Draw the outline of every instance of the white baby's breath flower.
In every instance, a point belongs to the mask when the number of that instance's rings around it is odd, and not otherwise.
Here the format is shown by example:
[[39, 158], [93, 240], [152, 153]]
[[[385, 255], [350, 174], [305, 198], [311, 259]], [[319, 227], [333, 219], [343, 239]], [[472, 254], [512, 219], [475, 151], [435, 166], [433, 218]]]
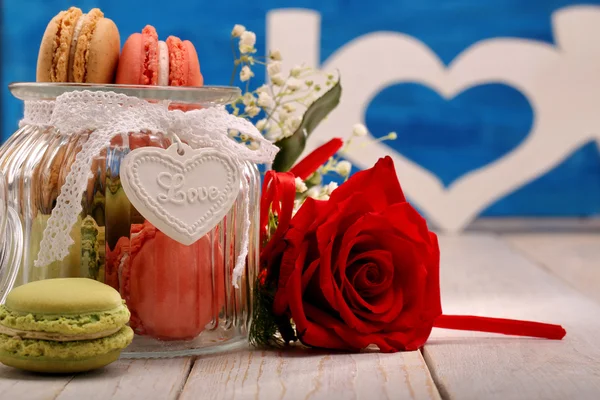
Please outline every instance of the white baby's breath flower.
[[256, 89], [256, 91], [258, 94], [263, 93], [270, 93], [268, 85], [264, 84], [262, 85]]
[[353, 126], [353, 135], [359, 137], [365, 136], [367, 133], [368, 132], [366, 126], [360, 123], [358, 123]]
[[302, 120], [301, 117], [297, 116], [293, 116], [295, 117], [288, 118], [285, 122], [285, 125], [288, 127], [291, 132], [295, 132], [298, 128], [300, 125]]
[[350, 172], [351, 172], [352, 164], [348, 161], [343, 160], [337, 163], [336, 168], [337, 173], [341, 175], [342, 176], [349, 176]]
[[334, 190], [338, 188], [338, 186], [337, 182], [333, 181], [332, 181], [324, 188], [327, 195], [331, 195], [331, 194]]
[[281, 74], [282, 73], [277, 73], [279, 74], [272, 75], [270, 78], [274, 85], [278, 86], [282, 86], [285, 84], [285, 80]]
[[239, 49], [242, 54], [246, 53], [250, 53], [254, 50], [254, 46], [256, 42], [256, 36], [254, 32], [250, 31], [244, 31], [240, 36]]
[[249, 66], [243, 66], [240, 72], [240, 80], [243, 82], [248, 81], [252, 76], [253, 78], [254, 74], [251, 70]]
[[301, 193], [305, 193], [303, 192], [307, 191], [307, 187], [305, 183], [301, 178], [297, 177], [296, 176], [295, 181], [296, 192]]
[[257, 103], [260, 106], [264, 108], [268, 108], [272, 107], [274, 103], [272, 98], [268, 93], [260, 92], [259, 95]]
[[247, 147], [251, 150], [258, 150], [260, 147], [259, 143], [255, 141], [251, 141], [248, 145]]
[[292, 136], [293, 132], [293, 131], [290, 130], [289, 125], [288, 127], [285, 123], [281, 130], [280, 138], [286, 138]]
[[256, 103], [256, 99], [252, 93], [250, 92], [248, 92], [243, 95], [242, 100], [243, 104], [246, 106], [250, 105], [254, 105]]
[[281, 62], [277, 61], [272, 61], [267, 64], [267, 71], [269, 76], [272, 76], [277, 74], [281, 72]]
[[301, 66], [295, 66], [291, 69], [290, 74], [291, 76], [296, 78], [299, 77], [303, 69], [303, 67]]
[[283, 109], [288, 112], [291, 113], [295, 111], [296, 111], [296, 107], [292, 104], [291, 103], [287, 103], [283, 105]]
[[292, 77], [290, 78], [289, 78], [287, 82], [287, 86], [290, 90], [295, 91], [301, 88], [303, 83], [302, 81], [296, 78]]
[[330, 199], [330, 196], [325, 194], [323, 196], [322, 194], [319, 198], [319, 200], [324, 200], [326, 201]]
[[282, 134], [281, 130], [277, 127], [269, 129], [265, 135], [266, 139], [272, 142], [276, 142], [282, 138]]
[[278, 112], [278, 118], [279, 122], [284, 123], [289, 117], [290, 116], [288, 112], [282, 109], [281, 108]]
[[263, 131], [269, 129], [269, 124], [267, 120], [265, 119], [261, 119], [255, 125], [258, 130], [262, 132]]
[[248, 106], [246, 107], [245, 108], [245, 112], [249, 117], [253, 117], [259, 114], [261, 110], [259, 107], [255, 106]]
[[246, 30], [245, 26], [239, 24], [235, 24], [231, 34], [234, 37], [240, 37]]
[[397, 138], [397, 133], [395, 132], [391, 132], [387, 135], [390, 140], [396, 140]]
[[232, 138], [238, 137], [239, 133], [237, 130], [233, 129], [229, 129], [228, 132], [228, 136]]
[[322, 188], [319, 186], [312, 186], [306, 193], [307, 197], [309, 197], [315, 199], [319, 199], [320, 195], [321, 197], [321, 192]]
[[269, 58], [272, 60], [277, 61], [281, 61], [282, 59], [282, 58], [281, 54], [279, 50], [274, 50], [269, 53]]

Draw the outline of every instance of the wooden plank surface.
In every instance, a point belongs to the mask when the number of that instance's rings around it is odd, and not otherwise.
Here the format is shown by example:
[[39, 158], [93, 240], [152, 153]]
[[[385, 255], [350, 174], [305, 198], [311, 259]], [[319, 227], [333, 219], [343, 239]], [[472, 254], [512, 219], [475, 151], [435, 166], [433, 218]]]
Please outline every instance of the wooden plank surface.
[[482, 234], [462, 237], [441, 237], [442, 257], [442, 300], [445, 314], [467, 314], [522, 319], [529, 319], [562, 324], [567, 330], [567, 337], [562, 341], [554, 341], [435, 329], [423, 352], [431, 372], [443, 398], [458, 399], [597, 399], [600, 393], [600, 305], [581, 294], [542, 268], [536, 265], [499, 238]]
[[420, 352], [414, 352], [391, 354], [382, 354], [375, 352], [368, 352], [357, 354], [341, 354], [299, 350], [282, 352], [272, 351], [255, 351], [251, 350], [222, 355], [215, 355], [201, 358], [196, 361], [182, 395], [181, 400], [191, 400], [200, 398], [215, 399], [234, 399], [238, 400], [251, 399], [328, 399], [440, 399], [439, 395]]
[[550, 234], [524, 234], [503, 236], [512, 246], [535, 262], [542, 265], [556, 275], [586, 295], [600, 302], [600, 234], [556, 234]]
[[295, 350], [288, 352], [243, 350], [200, 357], [193, 363], [191, 358], [157, 360], [121, 360], [104, 369], [74, 376], [47, 376], [25, 373], [0, 365], [0, 399], [200, 399], [405, 399], [600, 399], [600, 304], [581, 293], [593, 294], [594, 283], [598, 288], [595, 238], [584, 235], [564, 237], [539, 235], [501, 237], [479, 234], [455, 237], [441, 237], [442, 255], [442, 297], [445, 312], [538, 320], [563, 324], [569, 333], [562, 342], [436, 329], [423, 351], [425, 361], [419, 352], [384, 354], [373, 352], [346, 354]]
[[65, 400], [102, 400], [106, 399], [116, 400], [177, 399], [191, 368], [192, 362], [191, 358], [179, 358], [177, 359], [131, 360], [120, 360], [102, 369], [76, 375], [48, 376], [23, 372], [0, 365], [0, 399], [23, 400], [44, 400], [48, 399]]

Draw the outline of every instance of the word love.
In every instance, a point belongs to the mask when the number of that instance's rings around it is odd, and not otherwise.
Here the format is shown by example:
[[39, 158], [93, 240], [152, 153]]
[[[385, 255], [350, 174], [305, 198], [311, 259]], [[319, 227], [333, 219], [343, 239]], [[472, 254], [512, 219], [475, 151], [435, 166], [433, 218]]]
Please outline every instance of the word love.
[[157, 200], [162, 203], [170, 202], [177, 204], [189, 203], [192, 204], [196, 202], [215, 201], [220, 195], [219, 189], [215, 186], [189, 188], [186, 190], [180, 190], [185, 184], [185, 176], [179, 173], [173, 175], [168, 172], [161, 172], [157, 178], [157, 184], [168, 192], [157, 195]]

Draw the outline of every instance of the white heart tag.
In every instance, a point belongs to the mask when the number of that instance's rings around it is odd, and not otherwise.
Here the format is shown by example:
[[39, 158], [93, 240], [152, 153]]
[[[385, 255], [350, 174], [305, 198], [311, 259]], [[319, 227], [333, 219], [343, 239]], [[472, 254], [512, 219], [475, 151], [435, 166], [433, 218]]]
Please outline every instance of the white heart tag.
[[229, 156], [214, 149], [194, 149], [184, 144], [173, 144], [167, 149], [148, 147], [135, 149], [126, 156], [121, 164], [120, 175], [123, 188], [131, 203], [148, 221], [169, 237], [185, 245], [190, 245], [199, 239], [217, 225], [231, 208], [236, 199], [240, 189], [240, 173], [236, 162]]

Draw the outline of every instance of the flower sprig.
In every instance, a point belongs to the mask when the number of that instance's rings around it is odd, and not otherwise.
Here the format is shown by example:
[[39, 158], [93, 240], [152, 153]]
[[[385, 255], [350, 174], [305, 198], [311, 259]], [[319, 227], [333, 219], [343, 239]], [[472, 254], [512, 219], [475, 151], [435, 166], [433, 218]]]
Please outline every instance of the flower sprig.
[[[294, 214], [308, 197], [319, 200], [328, 200], [330, 195], [338, 186], [337, 180], [347, 181], [351, 174], [353, 166], [351, 162], [345, 159], [346, 156], [353, 152], [356, 147], [363, 148], [377, 142], [397, 139], [397, 134], [393, 132], [374, 140], [366, 138], [368, 131], [365, 125], [358, 123], [353, 126], [352, 135], [345, 141], [343, 146], [335, 155], [331, 157], [308, 178], [304, 180], [296, 177], [296, 198], [294, 206]], [[334, 175], [334, 180], [322, 185], [323, 177], [327, 175]], [[358, 138], [363, 138], [359, 144], [355, 143]]]
[[[232, 111], [234, 115], [255, 120], [255, 126], [265, 137], [275, 143], [291, 136], [301, 127], [304, 115], [307, 109], [325, 92], [325, 88], [331, 88], [338, 82], [334, 74], [326, 74], [315, 69], [304, 65], [294, 66], [287, 74], [282, 71], [282, 54], [277, 50], [270, 51], [266, 57], [256, 56], [256, 36], [253, 31], [249, 31], [242, 25], [235, 25], [231, 33], [232, 52], [234, 57], [234, 68], [232, 74], [231, 85], [239, 69], [239, 80], [245, 84], [245, 92], [232, 103]], [[266, 69], [268, 78], [266, 83], [254, 90], [250, 90], [250, 82], [255, 76], [254, 69], [256, 65], [263, 65]]]

